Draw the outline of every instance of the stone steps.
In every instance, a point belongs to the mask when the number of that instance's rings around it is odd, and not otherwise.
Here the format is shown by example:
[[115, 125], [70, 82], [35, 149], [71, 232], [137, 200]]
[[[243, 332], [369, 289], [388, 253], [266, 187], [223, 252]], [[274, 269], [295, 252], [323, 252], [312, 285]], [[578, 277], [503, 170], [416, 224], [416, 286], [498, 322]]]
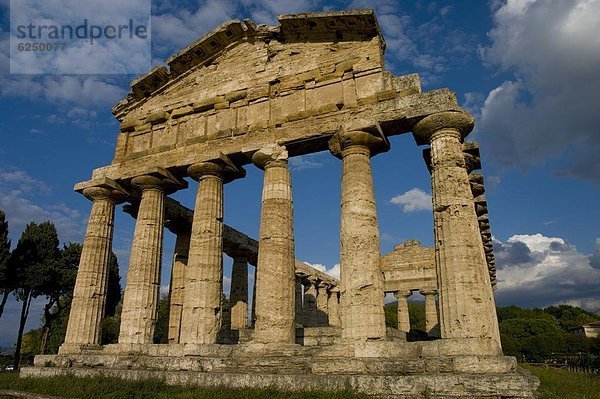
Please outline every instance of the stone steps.
[[302, 391], [319, 390], [323, 391], [348, 390], [385, 398], [406, 399], [414, 399], [426, 397], [442, 399], [459, 398], [529, 399], [534, 397], [533, 392], [537, 386], [535, 380], [525, 372], [514, 372], [507, 374], [434, 374], [412, 375], [349, 375], [339, 374], [325, 375], [280, 373], [276, 374], [240, 372], [208, 372], [157, 370], [129, 370], [108, 368], [76, 367], [65, 368], [59, 367], [31, 367], [22, 369], [21, 377], [48, 377], [62, 375], [71, 375], [79, 377], [105, 376], [130, 380], [139, 380], [144, 379], [161, 380], [174, 385], [195, 385], [208, 387], [227, 386], [233, 388], [244, 388], [248, 387], [261, 388], [273, 387], [290, 391]]
[[504, 374], [516, 371], [516, 362], [514, 358], [501, 356], [464, 356], [433, 358], [398, 359], [394, 358], [368, 358], [289, 356], [238, 356], [226, 357], [204, 356], [159, 356], [83, 354], [79, 355], [40, 355], [35, 358], [35, 367], [84, 368], [105, 368], [127, 370], [160, 370], [228, 373], [247, 372], [272, 374], [353, 375], [380, 375], [395, 376], [425, 374], [435, 374], [466, 373], [471, 374]]

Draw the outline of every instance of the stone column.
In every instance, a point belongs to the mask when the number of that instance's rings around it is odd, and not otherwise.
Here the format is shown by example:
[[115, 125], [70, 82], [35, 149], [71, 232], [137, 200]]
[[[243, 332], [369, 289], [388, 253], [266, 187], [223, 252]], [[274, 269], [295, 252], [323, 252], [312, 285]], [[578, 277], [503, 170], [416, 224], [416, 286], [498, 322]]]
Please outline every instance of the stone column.
[[256, 284], [257, 278], [256, 280], [257, 272], [256, 268], [255, 266], [254, 271], [253, 288], [252, 295], [251, 316], [252, 328], [256, 327], [255, 326], [256, 320]]
[[469, 182], [462, 146], [462, 139], [472, 130], [474, 123], [473, 119], [467, 112], [439, 112], [424, 118], [414, 126], [413, 131], [416, 141], [421, 144], [429, 143], [431, 147], [431, 159], [434, 220], [434, 230], [436, 249], [436, 265], [438, 277], [438, 292], [440, 308], [440, 325], [442, 338], [485, 338], [493, 340], [494, 353], [501, 353], [498, 326], [493, 295]]
[[135, 177], [132, 181], [132, 185], [136, 186], [142, 191], [130, 256], [130, 261], [123, 301], [119, 339], [119, 344], [152, 344], [154, 334], [160, 285], [160, 275], [163, 241], [165, 191], [173, 187], [177, 182], [168, 172], [164, 172]]
[[295, 307], [296, 323], [302, 324], [304, 323], [303, 316], [303, 291], [302, 278], [299, 276], [295, 276]]
[[293, 224], [293, 212], [291, 178], [287, 161], [288, 155], [285, 147], [270, 145], [256, 152], [252, 158], [254, 164], [265, 171], [262, 203], [256, 289], [256, 323], [254, 341], [262, 343], [295, 343], [295, 266]]
[[342, 337], [351, 340], [383, 340], [386, 334], [384, 313], [383, 276], [380, 270], [380, 261], [379, 234], [370, 162], [370, 158], [383, 145], [383, 139], [363, 131], [340, 131], [328, 142], [331, 153], [341, 158], [343, 163], [342, 180], [341, 225], [340, 233], [341, 247], [340, 258], [341, 270], [340, 293], [342, 297]]
[[181, 336], [181, 343], [190, 344], [215, 344], [221, 325], [222, 308], [223, 232], [223, 184], [243, 175], [233, 164], [217, 161], [193, 164], [188, 169], [188, 175], [199, 182], [193, 218], [188, 265], [186, 271]]
[[421, 290], [420, 293], [424, 296], [425, 300], [425, 329], [429, 337], [439, 337], [439, 325], [437, 308], [435, 300], [436, 290]]
[[233, 264], [231, 281], [230, 298], [231, 330], [239, 330], [248, 328], [248, 265], [246, 257], [240, 256], [235, 256]]
[[65, 339], [62, 350], [67, 350], [68, 345], [95, 344], [100, 344], [100, 324], [104, 314], [107, 291], [108, 269], [112, 243], [115, 205], [125, 198], [125, 193], [117, 183], [110, 181], [110, 184], [85, 188], [81, 193], [93, 202], [81, 254]]
[[169, 297], [169, 312], [168, 335], [168, 343], [175, 344], [180, 342], [181, 318], [183, 306], [185, 282], [185, 270], [188, 262], [188, 258], [191, 232], [185, 229], [178, 230], [175, 246], [175, 250], [171, 275], [171, 279]]
[[328, 287], [329, 285], [323, 282], [319, 282], [317, 290], [317, 326], [324, 327], [329, 325], [328, 314]]
[[398, 326], [398, 330], [403, 331], [407, 333], [410, 332], [410, 318], [408, 302], [408, 297], [413, 293], [410, 291], [398, 291], [393, 294], [397, 298], [398, 307], [397, 312]]
[[332, 326], [340, 326], [341, 322], [340, 320], [339, 307], [339, 288], [334, 287], [329, 290], [328, 304], [327, 302], [329, 325]]
[[317, 280], [313, 277], [309, 277], [307, 280], [307, 285], [305, 286], [303, 315], [305, 327], [313, 327], [317, 326]]

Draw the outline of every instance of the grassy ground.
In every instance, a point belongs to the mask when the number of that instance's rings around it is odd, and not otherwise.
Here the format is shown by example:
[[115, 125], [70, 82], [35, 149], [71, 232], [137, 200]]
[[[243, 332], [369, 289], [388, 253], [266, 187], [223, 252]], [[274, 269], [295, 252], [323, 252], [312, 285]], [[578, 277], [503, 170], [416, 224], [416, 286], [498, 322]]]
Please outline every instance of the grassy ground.
[[561, 369], [545, 368], [526, 365], [521, 365], [540, 379], [540, 386], [538, 390], [541, 399], [600, 399], [600, 376], [594, 376], [582, 373], [576, 373]]
[[20, 379], [18, 373], [8, 372], [0, 372], [0, 390], [7, 389], [31, 392], [48, 395], [72, 398], [133, 399], [260, 399], [365, 399], [369, 397], [346, 392], [297, 392], [293, 393], [276, 391], [272, 389], [241, 389], [184, 387], [170, 386], [154, 381], [126, 381], [104, 378], [89, 378], [79, 379], [71, 377], [56, 377], [45, 379]]

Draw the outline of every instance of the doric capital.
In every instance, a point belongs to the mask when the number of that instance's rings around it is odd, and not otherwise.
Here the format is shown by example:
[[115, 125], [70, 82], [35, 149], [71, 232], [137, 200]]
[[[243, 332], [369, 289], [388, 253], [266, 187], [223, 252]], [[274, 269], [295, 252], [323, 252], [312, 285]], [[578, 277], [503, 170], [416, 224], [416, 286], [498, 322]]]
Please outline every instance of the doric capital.
[[408, 290], [404, 290], [402, 291], [398, 291], [394, 292], [394, 296], [398, 299], [404, 298], [405, 299], [412, 295], [412, 291]]
[[225, 168], [221, 165], [219, 165], [213, 162], [203, 162], [199, 163], [193, 164], [187, 168], [188, 176], [197, 181], [201, 180], [203, 178], [208, 176], [212, 176], [217, 177], [223, 179], [225, 172]]
[[359, 151], [368, 155], [373, 156], [381, 152], [386, 151], [389, 147], [386, 141], [382, 138], [365, 131], [357, 130], [348, 131], [340, 130], [329, 140], [328, 144], [331, 154], [339, 158], [341, 158], [351, 152], [355, 151]]
[[461, 139], [467, 136], [472, 130], [474, 126], [474, 119], [467, 111], [447, 111], [430, 115], [422, 119], [413, 126], [413, 134], [418, 145], [430, 144], [435, 137], [440, 137], [437, 133], [446, 132], [450, 134], [458, 134]]
[[97, 186], [86, 188], [81, 192], [85, 197], [93, 201], [102, 200], [108, 200], [116, 204], [124, 201], [127, 195], [120, 191], [119, 191], [104, 187]]
[[188, 175], [193, 179], [197, 181], [210, 176], [222, 179], [225, 184], [234, 180], [245, 176], [245, 170], [241, 167], [236, 166], [226, 155], [221, 154], [219, 158], [214, 160], [193, 164], [187, 168]]
[[285, 146], [281, 146], [277, 144], [268, 144], [257, 151], [253, 154], [252, 158], [252, 162], [258, 167], [263, 170], [269, 167], [287, 167], [288, 152]]
[[75, 190], [83, 194], [87, 198], [93, 201], [100, 200], [108, 200], [113, 202], [116, 204], [124, 202], [129, 195], [129, 193], [117, 182], [111, 179], [106, 178], [102, 178], [79, 183], [75, 186]]
[[134, 177], [131, 181], [132, 185], [142, 190], [159, 190], [165, 192], [166, 194], [170, 194], [180, 189], [187, 188], [187, 181], [177, 178], [167, 170], [161, 167], [153, 167], [146, 173], [142, 175]]
[[425, 296], [430, 295], [435, 295], [437, 292], [437, 290], [433, 289], [422, 289], [419, 291], [421, 295]]

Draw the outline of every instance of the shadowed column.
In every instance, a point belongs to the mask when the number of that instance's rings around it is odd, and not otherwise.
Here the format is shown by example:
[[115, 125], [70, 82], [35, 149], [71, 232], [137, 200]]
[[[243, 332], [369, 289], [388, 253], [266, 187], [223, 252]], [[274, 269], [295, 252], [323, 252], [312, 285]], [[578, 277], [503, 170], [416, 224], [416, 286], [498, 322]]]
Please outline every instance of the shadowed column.
[[327, 306], [328, 313], [329, 325], [334, 326], [340, 326], [341, 322], [340, 323], [339, 306], [339, 288], [334, 287], [329, 290], [329, 294]]
[[435, 245], [436, 249], [436, 264], [438, 276], [438, 292], [440, 307], [440, 326], [442, 338], [487, 338], [494, 341], [492, 354], [501, 353], [498, 326], [492, 289], [482, 243], [462, 147], [462, 139], [473, 129], [474, 119], [467, 113], [458, 111], [437, 113], [424, 118], [414, 126], [413, 133], [418, 143], [429, 143], [431, 147], [431, 158]]
[[429, 337], [439, 337], [439, 321], [436, 303], [435, 298], [436, 290], [420, 290], [421, 295], [423, 295], [425, 299], [425, 330]]
[[248, 327], [248, 266], [247, 259], [242, 256], [236, 256], [233, 263], [230, 292], [230, 303], [231, 325], [231, 330], [240, 330]]
[[413, 293], [410, 291], [398, 291], [393, 294], [396, 298], [398, 307], [397, 310], [398, 330], [403, 331], [407, 333], [410, 332], [410, 316], [408, 302], [408, 297]]
[[104, 314], [107, 291], [108, 269], [112, 243], [115, 205], [125, 198], [126, 194], [122, 188], [115, 182], [107, 180], [103, 185], [86, 188], [82, 190], [83, 195], [93, 201], [80, 259], [65, 339], [60, 351], [66, 351], [70, 344], [100, 344], [100, 324]]
[[317, 326], [317, 280], [313, 277], [307, 277], [307, 283], [304, 294], [304, 309], [303, 313], [304, 317], [304, 323], [306, 327], [313, 327]]
[[327, 293], [329, 285], [320, 281], [317, 288], [317, 326], [323, 327], [324, 326], [328, 326], [329, 322], [328, 317], [328, 293]]
[[287, 161], [288, 155], [285, 147], [270, 144], [255, 153], [252, 158], [255, 165], [264, 170], [264, 184], [263, 188], [256, 286], [256, 320], [254, 338], [255, 342], [266, 343], [295, 343], [295, 266], [293, 224], [293, 212], [291, 178]]
[[370, 162], [370, 157], [385, 144], [383, 139], [367, 132], [357, 130], [345, 131], [341, 130], [329, 141], [329, 147], [332, 154], [342, 159], [342, 191], [340, 241], [340, 292], [342, 299], [341, 305], [342, 337], [351, 340], [382, 340], [386, 334], [384, 314], [383, 287], [383, 278], [380, 268], [379, 232]]
[[177, 232], [171, 277], [169, 297], [169, 312], [168, 335], [168, 343], [179, 343], [180, 339], [181, 323], [181, 318], [183, 306], [185, 282], [185, 270], [187, 266], [191, 232], [187, 229], [176, 227]]
[[304, 324], [303, 315], [303, 292], [302, 277], [296, 275], [295, 280], [295, 307], [296, 323]]

